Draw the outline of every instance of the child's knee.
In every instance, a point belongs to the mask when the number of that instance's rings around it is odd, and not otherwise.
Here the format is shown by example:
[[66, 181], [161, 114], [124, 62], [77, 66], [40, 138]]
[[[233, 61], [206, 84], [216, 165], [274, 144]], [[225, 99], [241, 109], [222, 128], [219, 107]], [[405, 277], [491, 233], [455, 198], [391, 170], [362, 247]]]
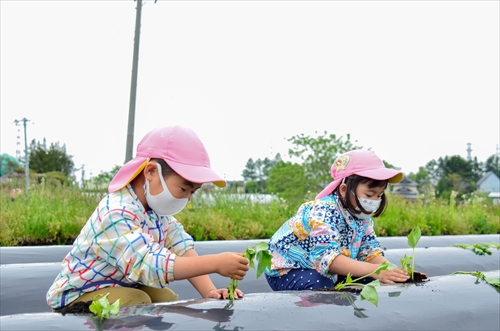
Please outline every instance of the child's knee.
[[148, 304], [152, 303], [152, 301], [148, 294], [140, 290], [135, 288], [121, 287], [111, 287], [102, 289], [92, 292], [86, 293], [75, 301], [93, 301], [99, 295], [104, 295], [108, 294], [107, 298], [109, 303], [113, 304], [116, 300], [121, 299], [121, 306], [128, 306], [142, 304]]
[[178, 301], [179, 297], [179, 296], [169, 288], [156, 288], [143, 285], [138, 288], [138, 289], [143, 291], [148, 294], [151, 299], [153, 303]]
[[121, 295], [121, 297], [120, 297], [122, 301], [121, 305], [125, 306], [129, 306], [143, 304], [151, 304], [152, 300], [150, 296], [145, 292], [138, 289], [126, 289], [130, 291], [124, 291]]

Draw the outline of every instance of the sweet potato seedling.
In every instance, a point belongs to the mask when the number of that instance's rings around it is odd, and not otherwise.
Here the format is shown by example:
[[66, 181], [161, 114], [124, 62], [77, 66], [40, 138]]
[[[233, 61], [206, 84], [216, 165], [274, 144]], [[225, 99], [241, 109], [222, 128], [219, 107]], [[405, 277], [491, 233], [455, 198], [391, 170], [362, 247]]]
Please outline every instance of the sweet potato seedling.
[[[268, 246], [266, 242], [261, 242], [253, 246], [250, 246], [246, 248], [242, 255], [249, 260], [249, 267], [255, 269], [256, 269], [256, 277], [259, 278], [265, 270], [267, 268], [271, 266], [271, 262], [272, 256], [268, 250]], [[231, 279], [229, 286], [227, 287], [229, 299], [232, 301], [234, 298], [235, 291], [238, 285], [238, 280]], [[257, 264], [257, 269], [256, 266], [254, 260]]]
[[346, 287], [353, 286], [359, 286], [363, 287], [363, 288], [360, 294], [362, 300], [366, 300], [378, 307], [378, 293], [375, 287], [380, 285], [380, 280], [375, 280], [367, 284], [359, 283], [357, 282], [374, 274], [379, 274], [383, 270], [391, 270], [396, 268], [396, 265], [387, 262], [383, 262], [375, 271], [366, 275], [360, 277], [353, 280], [350, 273], [347, 275], [345, 280], [338, 283], [334, 286], [334, 290], [339, 291]]
[[89, 307], [89, 310], [101, 318], [105, 319], [109, 318], [109, 314], [117, 314], [120, 308], [121, 299], [116, 300], [113, 304], [110, 304], [107, 297], [108, 297], [109, 293], [104, 295], [100, 294], [94, 297], [93, 301]]
[[418, 225], [408, 234], [407, 239], [408, 244], [412, 249], [412, 256], [410, 256], [410, 257], [405, 254], [404, 258], [400, 260], [402, 266], [401, 269], [407, 271], [405, 272], [411, 273], [411, 279], [414, 280], [414, 272], [415, 252], [415, 248], [417, 244], [421, 237], [421, 231]]
[[455, 247], [459, 247], [465, 249], [470, 250], [476, 254], [477, 255], [486, 255], [484, 254], [492, 255], [492, 250], [491, 252], [490, 248], [495, 248], [499, 250], [500, 250], [500, 244], [492, 242], [493, 243], [485, 243], [479, 242], [481, 243], [469, 244], [454, 244], [451, 246]]
[[480, 271], [472, 272], [461, 271], [457, 271], [452, 274], [468, 274], [473, 275], [477, 277], [476, 283], [478, 283], [480, 279], [485, 281], [492, 286], [498, 288], [500, 288], [500, 278], [498, 277], [486, 277], [486, 275]]

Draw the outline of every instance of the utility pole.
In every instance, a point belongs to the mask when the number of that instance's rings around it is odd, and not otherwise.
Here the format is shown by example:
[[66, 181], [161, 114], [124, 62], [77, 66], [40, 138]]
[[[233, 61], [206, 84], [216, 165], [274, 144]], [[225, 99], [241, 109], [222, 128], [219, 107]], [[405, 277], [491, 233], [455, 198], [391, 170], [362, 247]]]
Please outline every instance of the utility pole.
[[142, 0], [137, 0], [136, 14], [135, 31], [134, 43], [133, 60], [132, 70], [131, 87], [130, 93], [129, 112], [127, 138], [126, 148], [125, 163], [132, 159], [133, 147], [134, 134], [135, 118], [136, 94], [137, 88], [138, 64], [138, 60], [140, 37], [141, 18], [142, 6]]
[[81, 175], [82, 189], [85, 189], [85, 166], [86, 165], [82, 164], [81, 169], [82, 172]]
[[470, 161], [472, 160], [471, 153], [472, 152], [471, 143], [467, 143], [467, 147], [468, 145], [466, 152], [467, 150], [467, 160]]
[[29, 120], [25, 118], [24, 118], [20, 120], [15, 119], [14, 123], [18, 126], [20, 122], [23, 122], [24, 130], [25, 150], [25, 168], [26, 188], [26, 194], [29, 194], [29, 157], [27, 139], [27, 123]]

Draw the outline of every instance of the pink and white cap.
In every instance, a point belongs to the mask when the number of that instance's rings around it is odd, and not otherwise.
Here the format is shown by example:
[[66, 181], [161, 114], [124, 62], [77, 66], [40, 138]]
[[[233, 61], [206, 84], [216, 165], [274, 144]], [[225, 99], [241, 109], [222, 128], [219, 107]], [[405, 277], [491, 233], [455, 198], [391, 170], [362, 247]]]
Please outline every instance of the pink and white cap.
[[214, 172], [211, 168], [209, 157], [204, 145], [194, 131], [188, 128], [179, 126], [167, 126], [155, 129], [146, 134], [137, 147], [136, 157], [121, 167], [108, 186], [109, 193], [119, 190], [128, 184], [143, 170], [150, 158], [162, 158], [179, 175], [185, 179], [194, 183], [204, 183], [211, 182], [220, 187], [226, 186], [226, 181]]
[[405, 175], [400, 171], [393, 169], [386, 168], [383, 162], [374, 152], [367, 150], [353, 150], [337, 157], [334, 161], [331, 168], [331, 174], [334, 181], [327, 185], [324, 190], [319, 193], [316, 197], [316, 199], [320, 199], [332, 193], [342, 181], [345, 178], [354, 174], [365, 177], [377, 180], [388, 180], [389, 183], [399, 183]]

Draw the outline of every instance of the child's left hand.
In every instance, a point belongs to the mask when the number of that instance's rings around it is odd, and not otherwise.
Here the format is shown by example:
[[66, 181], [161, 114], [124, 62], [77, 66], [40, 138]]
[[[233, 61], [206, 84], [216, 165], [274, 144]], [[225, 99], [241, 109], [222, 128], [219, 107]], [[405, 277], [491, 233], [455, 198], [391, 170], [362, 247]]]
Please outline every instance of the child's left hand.
[[[228, 297], [228, 291], [227, 287], [222, 289], [215, 289], [208, 292], [205, 296], [205, 298], [223, 299], [227, 299]], [[243, 298], [244, 294], [241, 290], [237, 289], [235, 291], [235, 299]]]

